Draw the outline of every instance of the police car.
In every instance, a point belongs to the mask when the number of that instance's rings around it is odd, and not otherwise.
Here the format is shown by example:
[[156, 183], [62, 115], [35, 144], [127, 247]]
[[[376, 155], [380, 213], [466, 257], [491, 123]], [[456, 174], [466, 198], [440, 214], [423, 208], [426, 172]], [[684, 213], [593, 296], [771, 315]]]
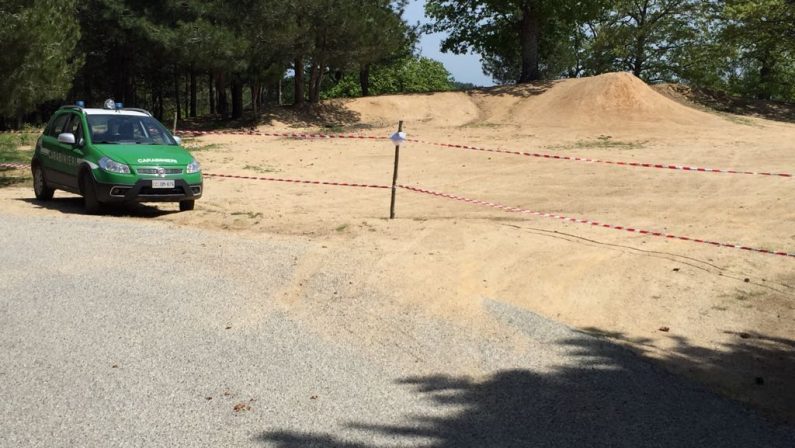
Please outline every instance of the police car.
[[204, 191], [200, 164], [188, 151], [181, 147], [181, 140], [171, 135], [167, 129], [148, 112], [142, 109], [125, 108], [120, 104], [108, 99], [102, 108], [85, 108], [82, 102], [69, 106], [64, 106], [55, 112], [37, 143], [31, 165], [35, 195], [38, 200], [46, 201], [52, 198], [56, 189], [83, 195], [86, 212], [97, 213], [103, 204], [122, 202], [179, 202], [180, 211], [192, 210]]

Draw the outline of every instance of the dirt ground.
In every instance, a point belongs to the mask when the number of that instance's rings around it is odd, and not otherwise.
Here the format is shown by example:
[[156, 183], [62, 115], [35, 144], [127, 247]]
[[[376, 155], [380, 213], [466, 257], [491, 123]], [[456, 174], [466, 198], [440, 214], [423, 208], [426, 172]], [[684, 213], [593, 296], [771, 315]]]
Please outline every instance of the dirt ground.
[[[238, 233], [254, 238], [297, 238], [322, 242], [322, 250], [299, 261], [301, 275], [292, 280], [294, 290], [283, 299], [301, 316], [301, 283], [345, 259], [367, 269], [349, 269], [351, 288], [369, 288], [401, 306], [373, 306], [372, 313], [400, 313], [410, 310], [465, 323], [475, 332], [500, 333], [481, 306], [487, 298], [527, 308], [590, 333], [604, 335], [726, 394], [795, 423], [795, 259], [651, 237], [542, 218], [514, 214], [402, 190], [397, 193], [397, 220], [388, 220], [390, 191], [213, 178], [206, 178], [204, 195], [193, 212], [177, 214], [175, 205], [137, 208], [120, 219], [149, 219]], [[664, 97], [627, 73], [553, 82], [529, 87], [500, 87], [481, 91], [377, 97], [327, 103], [329, 125], [338, 131], [388, 136], [402, 119], [409, 137], [431, 141], [622, 160], [779, 172], [795, 172], [795, 125], [690, 108]], [[795, 180], [788, 178], [684, 172], [561, 161], [442, 148], [412, 143], [402, 147], [398, 182], [529, 209], [761, 248], [795, 252]], [[387, 140], [304, 140], [251, 136], [211, 135], [190, 142], [206, 173], [390, 184], [394, 148]], [[0, 188], [0, 206], [5, 213], [72, 216], [80, 211], [79, 201], [60, 191], [51, 205], [33, 203], [30, 187]], [[318, 124], [274, 120], [259, 127], [262, 131], [319, 132]], [[369, 316], [361, 314], [359, 338], [379, 338]]]

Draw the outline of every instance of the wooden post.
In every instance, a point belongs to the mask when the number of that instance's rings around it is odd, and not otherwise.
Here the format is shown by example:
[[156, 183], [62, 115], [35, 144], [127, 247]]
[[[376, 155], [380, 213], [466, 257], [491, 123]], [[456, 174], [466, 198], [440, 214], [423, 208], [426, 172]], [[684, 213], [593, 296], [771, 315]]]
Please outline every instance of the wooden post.
[[[395, 219], [395, 211], [396, 189], [398, 173], [399, 159], [399, 154], [400, 146], [398, 143], [395, 147], [394, 167], [392, 184], [391, 189], [390, 218], [391, 219]], [[403, 126], [403, 120], [399, 121], [398, 133], [402, 132]]]

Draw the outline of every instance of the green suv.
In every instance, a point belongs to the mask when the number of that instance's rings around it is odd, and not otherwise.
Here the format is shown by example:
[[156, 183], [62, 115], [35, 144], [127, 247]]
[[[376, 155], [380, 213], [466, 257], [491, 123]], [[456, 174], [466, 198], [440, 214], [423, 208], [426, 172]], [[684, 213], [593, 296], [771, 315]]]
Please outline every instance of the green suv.
[[180, 211], [193, 210], [196, 199], [202, 196], [203, 184], [200, 165], [189, 152], [180, 146], [180, 139], [171, 135], [165, 127], [143, 109], [122, 108], [121, 104], [108, 100], [102, 109], [77, 106], [65, 106], [56, 111], [37, 143], [31, 164], [35, 197], [45, 202], [53, 197], [54, 190], [58, 189], [82, 195], [87, 213], [97, 213], [105, 203], [139, 202], [179, 202]]

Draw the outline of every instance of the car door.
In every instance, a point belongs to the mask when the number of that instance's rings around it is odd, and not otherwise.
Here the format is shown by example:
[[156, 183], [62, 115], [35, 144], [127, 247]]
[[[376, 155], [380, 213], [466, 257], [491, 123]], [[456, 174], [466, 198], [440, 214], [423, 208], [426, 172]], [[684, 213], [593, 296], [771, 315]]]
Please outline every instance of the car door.
[[65, 155], [63, 148], [64, 145], [57, 140], [58, 135], [65, 132], [71, 118], [72, 114], [67, 111], [56, 114], [51, 124], [45, 132], [42, 138], [41, 147], [41, 162], [44, 169], [45, 176], [50, 183], [60, 186], [70, 186], [71, 184], [68, 179]]
[[79, 190], [78, 170], [87, 149], [85, 145], [86, 140], [81, 115], [75, 112], [71, 112], [69, 121], [63, 133], [69, 133], [73, 135], [75, 140], [75, 144], [68, 144], [58, 142], [59, 148], [63, 155], [63, 164], [62, 168], [65, 178], [66, 185]]

